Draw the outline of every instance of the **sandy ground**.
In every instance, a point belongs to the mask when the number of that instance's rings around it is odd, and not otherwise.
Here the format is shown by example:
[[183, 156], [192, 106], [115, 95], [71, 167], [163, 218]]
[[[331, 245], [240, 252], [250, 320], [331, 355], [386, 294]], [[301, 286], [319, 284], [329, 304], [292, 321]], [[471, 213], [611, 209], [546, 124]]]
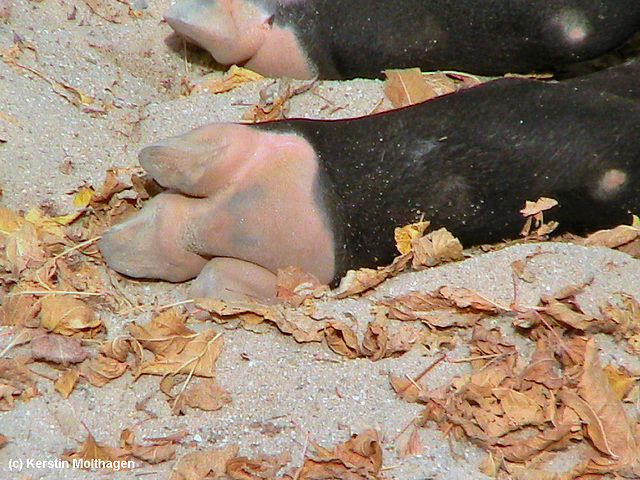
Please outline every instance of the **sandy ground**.
[[[136, 165], [138, 150], [152, 142], [212, 121], [236, 121], [259, 97], [259, 92], [268, 82], [251, 83], [219, 96], [202, 93], [184, 96], [184, 79], [196, 80], [214, 67], [204, 54], [185, 49], [160, 19], [170, 0], [136, 0], [139, 17], [130, 16], [126, 3], [106, 2], [116, 10], [94, 12], [82, 0], [0, 1], [0, 51], [7, 51], [18, 41], [24, 45], [13, 65], [0, 61], [0, 205], [21, 211], [42, 203], [52, 212], [70, 211], [70, 192], [83, 183], [99, 185], [107, 168]], [[224, 332], [225, 348], [217, 364], [218, 380], [230, 393], [233, 401], [218, 412], [194, 412], [173, 417], [155, 378], [144, 377], [132, 383], [129, 373], [100, 389], [82, 384], [64, 401], [46, 383], [41, 395], [0, 415], [0, 432], [10, 438], [0, 453], [0, 478], [133, 478], [166, 479], [172, 462], [118, 473], [49, 468], [29, 468], [9, 472], [9, 460], [52, 460], [85, 438], [87, 429], [102, 443], [115, 445], [121, 429], [134, 426], [139, 437], [160, 437], [184, 430], [187, 440], [178, 453], [239, 442], [241, 456], [290, 452], [295, 462], [303, 455], [304, 435], [328, 447], [370, 428], [378, 429], [383, 440], [385, 476], [398, 479], [427, 479], [485, 478], [476, 470], [485, 453], [469, 443], [450, 442], [434, 429], [420, 429], [424, 450], [420, 455], [397, 457], [395, 440], [421, 408], [398, 399], [389, 386], [388, 375], [416, 375], [434, 360], [435, 354], [416, 349], [401, 357], [378, 361], [343, 359], [320, 344], [300, 344], [272, 329], [259, 333], [215, 327]], [[543, 244], [545, 253], [529, 264], [534, 282], [518, 284], [519, 301], [531, 305], [542, 295], [594, 278], [578, 298], [583, 308], [595, 314], [600, 303], [626, 293], [640, 298], [640, 262], [622, 253], [601, 248], [559, 244]], [[430, 270], [400, 275], [364, 298], [329, 302], [319, 307], [350, 324], [365, 325], [372, 317], [369, 306], [377, 298], [411, 290], [429, 290], [445, 285], [471, 288], [507, 305], [514, 297], [510, 264], [540, 247], [521, 245]], [[323, 83], [290, 101], [290, 117], [335, 118], [368, 114], [382, 98], [380, 81], [358, 81]], [[157, 283], [128, 282], [128, 287], [144, 304], [184, 300], [186, 287]], [[640, 362], [606, 337], [598, 338], [603, 359], [640, 371]], [[426, 376], [433, 387], [467, 371], [467, 364], [442, 362]], [[110, 337], [117, 335], [128, 321], [145, 322], [149, 311], [122, 317], [103, 313]], [[510, 316], [491, 319], [513, 338]], [[73, 105], [80, 92], [95, 99], [90, 107]], [[448, 355], [460, 359], [468, 353], [462, 343]], [[141, 399], [146, 402], [146, 412], [135, 408]]]

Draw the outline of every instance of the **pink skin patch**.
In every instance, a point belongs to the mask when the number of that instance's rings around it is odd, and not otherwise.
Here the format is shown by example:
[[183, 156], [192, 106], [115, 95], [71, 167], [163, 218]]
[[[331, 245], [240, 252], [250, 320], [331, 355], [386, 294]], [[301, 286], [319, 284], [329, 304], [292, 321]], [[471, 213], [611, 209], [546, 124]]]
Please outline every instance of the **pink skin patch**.
[[194, 284], [194, 295], [230, 299], [245, 296], [263, 298], [275, 295], [275, 275], [280, 268], [297, 266], [328, 283], [334, 277], [335, 267], [333, 236], [324, 221], [324, 214], [313, 199], [318, 167], [316, 154], [306, 140], [295, 135], [264, 132], [247, 126], [224, 124], [213, 124], [145, 148], [140, 156], [141, 164], [160, 184], [176, 193], [162, 193], [149, 202], [138, 214], [104, 232], [98, 245], [108, 265], [121, 273], [134, 277], [183, 281], [200, 275]]
[[165, 15], [165, 19], [176, 32], [208, 51], [219, 64], [226, 65], [242, 65], [264, 75], [273, 77], [288, 76], [293, 78], [308, 79], [315, 77], [315, 70], [309, 63], [300, 45], [291, 29], [271, 25], [271, 15], [249, 1], [239, 0], [182, 0], [172, 7]]
[[628, 176], [626, 172], [616, 169], [611, 169], [606, 171], [600, 179], [596, 193], [596, 197], [606, 199], [614, 196], [620, 192], [627, 182]]

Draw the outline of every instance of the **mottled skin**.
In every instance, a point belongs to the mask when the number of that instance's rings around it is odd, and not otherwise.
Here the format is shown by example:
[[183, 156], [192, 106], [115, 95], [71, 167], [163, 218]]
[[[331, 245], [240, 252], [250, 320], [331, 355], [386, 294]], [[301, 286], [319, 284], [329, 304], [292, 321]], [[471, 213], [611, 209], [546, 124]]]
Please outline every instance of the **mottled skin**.
[[289, 120], [255, 126], [214, 124], [146, 148], [141, 155], [141, 163], [160, 184], [172, 190], [153, 199], [133, 218], [105, 232], [99, 246], [109, 266], [127, 275], [181, 281], [199, 275], [194, 288], [198, 295], [231, 298], [244, 295], [273, 297], [277, 269], [296, 264], [328, 283], [350, 268], [387, 263], [394, 255], [393, 228], [423, 217], [448, 228], [467, 245], [516, 237], [524, 221], [519, 213], [525, 201], [548, 195], [561, 204], [549, 214], [563, 229], [579, 233], [630, 221], [629, 212], [640, 213], [640, 62], [559, 84], [520, 79], [502, 79], [404, 109], [352, 120], [334, 121]]
[[207, 50], [222, 65], [240, 64], [269, 76], [288, 76], [296, 78], [331, 78], [378, 77], [384, 69], [420, 66], [424, 70], [458, 70], [487, 75], [499, 75], [510, 72], [526, 73], [551, 69], [604, 54], [624, 42], [640, 29], [640, 2], [632, 0], [362, 0], [178, 0], [164, 18], [178, 32]]

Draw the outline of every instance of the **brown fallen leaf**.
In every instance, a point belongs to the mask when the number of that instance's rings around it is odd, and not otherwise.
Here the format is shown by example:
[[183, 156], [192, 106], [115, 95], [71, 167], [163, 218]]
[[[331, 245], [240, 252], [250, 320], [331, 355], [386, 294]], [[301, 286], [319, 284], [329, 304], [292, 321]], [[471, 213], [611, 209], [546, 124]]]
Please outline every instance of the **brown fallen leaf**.
[[58, 377], [54, 382], [54, 386], [55, 390], [59, 393], [61, 397], [66, 399], [70, 395], [74, 388], [80, 375], [79, 369], [74, 368], [61, 372]]
[[593, 461], [603, 467], [603, 471], [607, 471], [614, 466], [618, 468], [636, 464], [640, 457], [640, 453], [635, 436], [636, 429], [635, 423], [629, 419], [619, 398], [607, 378], [600, 362], [597, 348], [594, 339], [576, 337], [568, 342], [572, 352], [583, 352], [582, 362], [570, 367], [574, 372], [572, 376], [578, 379], [577, 392], [566, 390], [561, 392], [560, 399], [564, 403], [577, 412], [581, 419], [586, 425], [588, 435], [595, 446], [605, 457]]
[[118, 470], [127, 467], [120, 462], [130, 457], [127, 451], [122, 449], [102, 445], [97, 442], [90, 432], [83, 443], [75, 450], [68, 450], [62, 453], [62, 458], [71, 462], [76, 461], [74, 465], [78, 464], [81, 468], [89, 470], [95, 468], [96, 461], [101, 468], [111, 469], [115, 467], [114, 462], [118, 462]]
[[530, 201], [525, 201], [525, 207], [519, 211], [523, 216], [527, 217], [537, 215], [558, 205], [558, 202], [554, 199], [549, 198], [545, 197], [542, 197], [534, 202]]
[[201, 78], [198, 83], [190, 88], [191, 92], [194, 93], [201, 91], [206, 91], [207, 93], [216, 94], [229, 91], [245, 83], [264, 80], [265, 77], [253, 71], [233, 64], [226, 73], [221, 77], [217, 74], [209, 74]]
[[207, 411], [213, 411], [218, 410], [231, 401], [231, 396], [212, 378], [204, 378], [197, 382], [190, 385], [184, 392], [179, 395], [174, 410], [179, 411], [183, 411], [183, 406], [187, 406]]
[[357, 337], [354, 331], [342, 321], [335, 319], [328, 319], [325, 329], [325, 336], [328, 347], [335, 352], [350, 358], [357, 358], [360, 354], [360, 349]]
[[264, 87], [260, 92], [260, 101], [256, 104], [249, 107], [242, 117], [242, 120], [251, 123], [258, 123], [276, 120], [285, 118], [285, 115], [289, 108], [288, 101], [296, 94], [290, 80], [286, 79], [282, 79], [274, 82]]
[[335, 298], [340, 299], [362, 293], [377, 286], [385, 280], [394, 276], [406, 268], [411, 261], [413, 254], [410, 252], [397, 256], [389, 266], [374, 269], [364, 268], [357, 270], [349, 270], [346, 275], [342, 278], [339, 285], [332, 293]]
[[443, 227], [439, 229], [415, 240], [412, 243], [413, 258], [412, 263], [413, 268], [417, 268], [425, 266], [430, 267], [446, 262], [462, 260], [464, 257], [462, 252], [463, 248], [459, 240]]
[[4, 358], [0, 358], [0, 410], [12, 410], [16, 399], [25, 401], [32, 398], [38, 394], [35, 378], [31, 371], [27, 367], [25, 362], [29, 359], [25, 357], [17, 357], [12, 359]]
[[399, 456], [415, 455], [419, 455], [423, 453], [424, 447], [420, 439], [419, 433], [417, 428], [411, 427], [410, 434], [401, 438], [397, 448]]
[[290, 307], [284, 304], [266, 305], [261, 303], [249, 301], [245, 302], [225, 302], [209, 299], [198, 299], [196, 306], [204, 312], [208, 312], [216, 322], [224, 322], [233, 319], [239, 319], [245, 324], [259, 324], [265, 321], [273, 324], [283, 333], [292, 335], [297, 342], [319, 342], [324, 338], [325, 322], [317, 320], [306, 314], [299, 309]]
[[83, 301], [66, 295], [59, 295], [45, 298], [41, 301], [42, 306], [41, 315], [41, 326], [51, 332], [69, 336], [76, 334], [80, 334], [85, 337], [90, 338], [94, 337], [98, 332], [102, 325], [101, 321], [97, 318], [94, 310]]
[[559, 203], [555, 200], [550, 198], [542, 197], [535, 202], [527, 201], [525, 203], [525, 207], [519, 212], [527, 219], [521, 232], [521, 236], [530, 236], [528, 235], [544, 236], [549, 234], [557, 228], [558, 223], [554, 221], [545, 223], [544, 220], [543, 212], [552, 208]]
[[212, 329], [208, 329], [202, 332], [190, 335], [185, 343], [176, 348], [168, 349], [160, 353], [156, 353], [153, 359], [143, 361], [138, 368], [137, 375], [145, 374], [160, 375], [173, 375], [181, 373], [204, 377], [213, 377], [215, 373], [214, 365], [222, 349], [223, 340], [221, 334], [216, 332]]
[[411, 251], [413, 241], [423, 236], [430, 223], [429, 221], [423, 221], [400, 227], [396, 227], [394, 231], [394, 238], [396, 247], [401, 255], [405, 254]]
[[[278, 455], [267, 456], [263, 455], [256, 458], [238, 457], [232, 459], [227, 462], [227, 475], [234, 480], [253, 480], [283, 478], [277, 477], [277, 473], [286, 465], [291, 461], [290, 453], [286, 452]], [[298, 477], [302, 480], [304, 477]]]
[[227, 463], [237, 456], [238, 450], [238, 445], [231, 445], [220, 449], [210, 449], [189, 453], [179, 458], [173, 467], [168, 480], [203, 480], [206, 478], [223, 478], [227, 470]]
[[133, 444], [130, 448], [131, 455], [152, 465], [164, 462], [175, 458], [176, 448], [173, 442], [161, 442], [148, 445]]
[[441, 296], [454, 304], [461, 309], [471, 309], [483, 312], [492, 313], [497, 313], [501, 311], [509, 311], [509, 309], [467, 288], [455, 288], [444, 286], [437, 291]]
[[80, 375], [94, 386], [101, 387], [110, 381], [123, 375], [129, 364], [120, 362], [113, 358], [108, 357], [104, 355], [98, 355], [87, 362], [83, 363], [80, 367]]
[[387, 78], [384, 84], [384, 91], [385, 95], [390, 101], [394, 108], [399, 108], [423, 102], [437, 96], [434, 90], [420, 70], [420, 68], [410, 68], [408, 69], [394, 69], [382, 71]]
[[42, 360], [55, 363], [64, 364], [73, 364], [82, 362], [88, 357], [89, 353], [83, 348], [80, 340], [74, 337], [66, 337], [61, 335], [51, 334], [44, 334], [34, 338], [31, 342], [31, 347], [32, 357], [36, 360]]
[[617, 397], [620, 400], [624, 400], [635, 384], [636, 378], [622, 367], [610, 363], [603, 368], [604, 373]]
[[368, 430], [360, 434], [352, 436], [349, 440], [329, 450], [311, 442], [317, 452], [313, 458], [306, 459], [298, 473], [298, 478], [305, 479], [329, 479], [338, 478], [346, 480], [372, 480], [381, 478], [379, 474], [382, 463], [382, 449], [376, 430]]
[[320, 283], [316, 277], [310, 274], [305, 272], [298, 267], [291, 266], [284, 269], [278, 270], [277, 279], [277, 298], [293, 306], [299, 306], [309, 297], [317, 297], [329, 291], [329, 287]]
[[610, 248], [616, 248], [629, 243], [640, 237], [640, 219], [634, 215], [632, 225], [620, 225], [612, 229], [598, 231], [588, 236], [584, 241], [584, 245], [593, 245], [602, 246]]
[[18, 295], [9, 297], [0, 308], [0, 325], [17, 327], [26, 326], [36, 326], [34, 319], [41, 309], [41, 304], [36, 296], [32, 295]]

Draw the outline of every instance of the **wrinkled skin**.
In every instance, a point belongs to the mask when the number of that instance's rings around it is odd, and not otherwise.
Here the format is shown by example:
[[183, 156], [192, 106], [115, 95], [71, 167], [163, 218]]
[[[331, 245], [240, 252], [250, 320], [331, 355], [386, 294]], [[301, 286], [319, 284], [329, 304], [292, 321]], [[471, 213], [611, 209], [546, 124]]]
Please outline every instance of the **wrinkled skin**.
[[99, 246], [109, 266], [129, 276], [181, 281], [195, 277], [194, 295], [228, 299], [252, 297], [274, 298], [276, 270], [295, 264], [327, 283], [338, 278], [346, 269], [388, 262], [394, 255], [393, 228], [424, 217], [437, 226], [446, 226], [467, 245], [516, 237], [523, 223], [519, 211], [526, 201], [545, 196], [557, 199], [560, 205], [544, 217], [559, 221], [562, 229], [581, 233], [630, 221], [630, 212], [640, 213], [640, 63], [636, 63], [558, 84], [519, 79], [502, 79], [407, 108], [360, 119], [336, 121], [287, 120], [254, 126], [213, 124], [143, 149], [140, 163], [167, 191], [152, 199], [138, 214], [105, 232]]
[[306, 79], [316, 76], [333, 79], [380, 76], [383, 69], [420, 67], [424, 70], [456, 70], [485, 75], [499, 75], [511, 72], [525, 73], [550, 70], [572, 63], [597, 57], [615, 48], [640, 30], [640, 2], [629, 0], [461, 0], [445, 2], [441, 0], [180, 0], [166, 13], [166, 21], [180, 34], [206, 49], [222, 65], [240, 64], [268, 76], [284, 76]]

